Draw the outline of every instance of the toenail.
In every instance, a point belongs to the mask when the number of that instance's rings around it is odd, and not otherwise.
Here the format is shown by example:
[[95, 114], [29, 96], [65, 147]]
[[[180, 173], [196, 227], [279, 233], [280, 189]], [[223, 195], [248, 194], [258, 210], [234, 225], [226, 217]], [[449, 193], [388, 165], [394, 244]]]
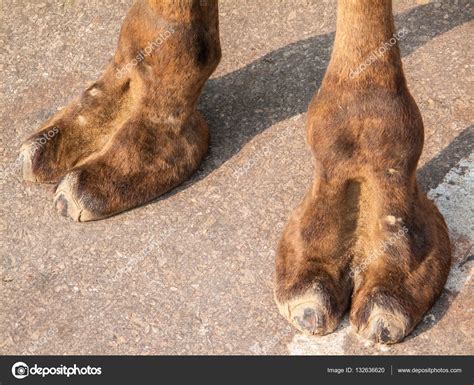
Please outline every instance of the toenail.
[[306, 308], [302, 316], [296, 316], [293, 318], [295, 322], [297, 322], [300, 327], [305, 330], [312, 332], [316, 329], [318, 323], [317, 318], [313, 309], [307, 308]]
[[66, 217], [68, 213], [67, 211], [68, 207], [68, 203], [64, 195], [62, 194], [60, 194], [56, 201], [55, 205], [57, 210], [61, 215]]
[[294, 316], [293, 319], [300, 327], [302, 330], [307, 331], [313, 334], [319, 329], [324, 328], [324, 317], [320, 314], [316, 312], [314, 308], [305, 308], [303, 312], [302, 316]]
[[396, 342], [402, 340], [406, 333], [406, 328], [404, 322], [393, 314], [385, 313], [380, 313], [371, 317], [368, 322], [368, 330], [369, 334], [368, 338], [380, 343], [391, 343]]
[[384, 343], [388, 342], [391, 340], [390, 336], [390, 332], [388, 328], [385, 326], [381, 320], [376, 320], [375, 332], [378, 339], [378, 340]]

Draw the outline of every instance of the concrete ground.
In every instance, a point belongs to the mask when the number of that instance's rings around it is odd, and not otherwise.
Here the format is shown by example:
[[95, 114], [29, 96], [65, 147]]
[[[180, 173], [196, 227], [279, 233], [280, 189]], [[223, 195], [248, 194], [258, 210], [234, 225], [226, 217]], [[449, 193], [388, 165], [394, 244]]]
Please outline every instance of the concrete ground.
[[275, 246], [291, 209], [297, 204], [311, 181], [313, 171], [309, 152], [304, 140], [305, 112], [310, 99], [320, 83], [329, 59], [335, 26], [335, 2], [331, 0], [221, 0], [223, 60], [205, 90], [200, 107], [210, 123], [212, 140], [210, 152], [198, 174], [184, 185], [152, 204], [97, 223], [77, 224], [57, 215], [51, 206], [52, 187], [22, 183], [16, 158], [21, 140], [48, 117], [95, 79], [112, 55], [120, 26], [131, 1], [27, 0], [2, 0], [0, 7], [1, 131], [1, 189], [0, 354], [474, 354], [473, 319], [472, 249], [474, 234], [473, 197], [474, 193], [473, 64], [474, 54], [473, 19], [474, 5], [470, 0], [431, 1], [394, 0], [397, 27], [409, 30], [401, 45], [407, 81], [425, 119], [426, 141], [419, 172], [420, 183], [439, 206], [448, 223], [455, 249], [453, 268], [442, 297], [411, 336], [403, 344], [387, 347], [361, 342], [345, 321], [334, 334], [324, 337], [306, 337], [294, 331], [278, 313], [272, 298], [272, 277]]

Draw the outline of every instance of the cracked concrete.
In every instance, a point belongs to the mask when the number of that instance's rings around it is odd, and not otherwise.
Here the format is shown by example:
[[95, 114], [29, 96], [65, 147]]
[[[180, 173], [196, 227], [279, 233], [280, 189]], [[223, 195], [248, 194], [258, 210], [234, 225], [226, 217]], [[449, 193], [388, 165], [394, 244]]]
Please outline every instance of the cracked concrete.
[[425, 147], [420, 164], [419, 179], [422, 186], [436, 202], [446, 218], [455, 248], [453, 270], [442, 297], [406, 342], [388, 347], [366, 344], [353, 334], [346, 322], [333, 334], [325, 337], [306, 337], [299, 334], [279, 315], [272, 299], [274, 249], [289, 213], [300, 200], [313, 175], [309, 151], [304, 141], [305, 110], [323, 75], [330, 55], [335, 25], [335, 1], [286, 0], [238, 1], [222, 0], [220, 13], [223, 60], [204, 91], [200, 106], [211, 126], [211, 150], [196, 177], [152, 204], [100, 222], [77, 224], [58, 216], [51, 207], [52, 187], [22, 183], [16, 158], [21, 139], [96, 78], [113, 53], [118, 33], [130, 1], [33, 1], [3, 0], [0, 6], [0, 68], [2, 79], [0, 98], [1, 188], [0, 354], [474, 354], [472, 315], [473, 308], [472, 263], [473, 225], [473, 45], [473, 6], [470, 1], [395, 1], [397, 27], [409, 30], [401, 43], [406, 77], [425, 121]]

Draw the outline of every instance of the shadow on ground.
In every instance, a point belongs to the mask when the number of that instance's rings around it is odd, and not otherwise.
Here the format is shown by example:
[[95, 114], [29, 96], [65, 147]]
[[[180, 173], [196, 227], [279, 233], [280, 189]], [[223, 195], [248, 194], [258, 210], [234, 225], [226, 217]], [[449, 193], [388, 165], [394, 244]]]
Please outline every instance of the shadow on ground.
[[[269, 127], [281, 121], [305, 112], [312, 97], [320, 85], [330, 58], [331, 50], [335, 34], [331, 33], [299, 41], [277, 50], [232, 73], [209, 81], [205, 89], [200, 106], [208, 121], [211, 129], [211, 149], [199, 173], [190, 181], [182, 189], [205, 177], [240, 151], [243, 146], [254, 137]], [[407, 56], [434, 38], [473, 19], [474, 16], [463, 9], [469, 1], [458, 1], [453, 0], [443, 3], [453, 6], [455, 12], [450, 12], [448, 21], [445, 19], [446, 11], [432, 3], [414, 8], [397, 16], [396, 23], [398, 29], [406, 28], [409, 32], [405, 39], [400, 43], [403, 56]], [[440, 184], [448, 171], [458, 163], [460, 159], [471, 153], [474, 147], [474, 126], [468, 127], [434, 158], [418, 171], [418, 178], [422, 190], [428, 191]], [[428, 330], [440, 321], [448, 310], [452, 300], [443, 294], [433, 310], [436, 314], [436, 322], [429, 324], [421, 323], [408, 338], [412, 338]]]
[[[334, 38], [334, 32], [299, 41], [274, 51], [246, 66], [232, 73], [209, 81], [205, 89], [200, 106], [208, 121], [211, 128], [211, 150], [200, 171], [188, 185], [203, 178], [237, 153], [253, 137], [276, 123], [305, 112], [312, 97], [320, 85], [330, 58], [331, 49]], [[472, 19], [473, 15], [465, 11], [464, 6], [470, 2], [451, 0], [443, 3], [454, 7], [454, 11], [449, 13], [449, 18], [445, 20], [446, 11], [437, 7], [433, 3], [417, 7], [395, 17], [398, 29], [405, 28], [410, 32], [401, 43], [402, 56], [406, 56], [434, 38]], [[429, 179], [429, 172], [423, 170], [422, 175], [424, 182]]]
[[463, 130], [453, 141], [434, 158], [424, 166], [418, 170], [417, 177], [420, 185], [426, 192], [438, 186], [443, 181], [444, 177], [449, 171], [453, 167], [463, 158], [474, 152], [474, 125], [471, 125]]

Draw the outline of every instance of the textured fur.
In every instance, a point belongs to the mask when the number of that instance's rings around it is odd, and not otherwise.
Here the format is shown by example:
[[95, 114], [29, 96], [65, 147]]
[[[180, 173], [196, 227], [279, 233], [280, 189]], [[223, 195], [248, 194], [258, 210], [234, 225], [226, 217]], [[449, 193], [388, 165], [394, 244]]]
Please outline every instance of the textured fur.
[[[336, 38], [332, 57], [324, 79], [308, 110], [307, 139], [312, 150], [316, 168], [314, 181], [302, 202], [292, 215], [284, 231], [277, 253], [275, 296], [280, 312], [300, 330], [314, 334], [325, 334], [334, 331], [345, 312], [349, 309], [351, 322], [360, 334], [378, 342], [391, 343], [400, 341], [413, 329], [440, 294], [449, 272], [451, 253], [446, 225], [437, 209], [418, 188], [415, 173], [423, 145], [423, 123], [418, 109], [406, 86], [397, 43], [353, 77], [353, 71], [394, 35], [391, 1], [385, 0], [339, 0]], [[142, 0], [135, 3], [125, 20], [114, 59], [101, 78], [87, 89], [81, 97], [51, 119], [23, 145], [25, 179], [41, 182], [58, 182], [54, 203], [61, 213], [79, 221], [99, 219], [143, 204], [163, 194], [186, 179], [196, 170], [208, 147], [208, 126], [196, 109], [196, 104], [204, 84], [220, 61], [217, 0]], [[54, 133], [44, 146], [35, 147], [36, 140], [49, 132]]]
[[[311, 102], [308, 113], [307, 138], [312, 150], [316, 167], [315, 179], [303, 201], [292, 215], [281, 239], [276, 264], [277, 284], [275, 296], [280, 308], [290, 309], [282, 313], [301, 330], [314, 334], [323, 334], [333, 331], [349, 306], [351, 323], [363, 336], [378, 342], [392, 343], [400, 341], [413, 329], [441, 292], [449, 271], [451, 254], [447, 228], [440, 213], [418, 188], [415, 173], [423, 145], [423, 123], [418, 109], [405, 84], [398, 44], [356, 76], [351, 76], [352, 71], [382, 44], [393, 37], [394, 31], [391, 2], [381, 0], [340, 0], [335, 45], [330, 63], [320, 89]], [[302, 297], [306, 305], [301, 307]]]
[[[114, 59], [100, 79], [86, 90], [81, 97], [51, 119], [23, 145], [24, 179], [41, 182], [59, 182], [55, 198], [56, 206], [61, 213], [80, 221], [100, 219], [143, 204], [165, 193], [192, 175], [207, 152], [208, 144], [208, 127], [202, 116], [196, 110], [197, 101], [205, 82], [217, 66], [221, 55], [219, 40], [217, 0], [209, 1], [201, 7], [199, 1], [137, 1], [129, 12], [123, 25]], [[32, 151], [31, 143], [55, 126], [60, 132], [45, 146]], [[154, 49], [146, 56], [147, 46]]]

